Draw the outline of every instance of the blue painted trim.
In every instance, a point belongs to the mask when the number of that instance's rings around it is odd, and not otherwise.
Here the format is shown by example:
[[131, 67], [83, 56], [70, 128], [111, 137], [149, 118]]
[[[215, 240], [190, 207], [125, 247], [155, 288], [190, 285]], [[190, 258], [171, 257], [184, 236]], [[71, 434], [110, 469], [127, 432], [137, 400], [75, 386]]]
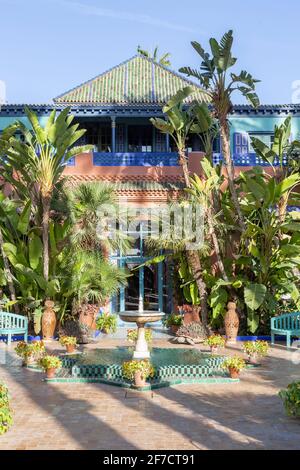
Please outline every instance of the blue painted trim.
[[75, 166], [75, 159], [76, 161], [75, 157], [71, 157], [68, 161], [66, 165], [67, 166]]
[[[237, 336], [237, 341], [255, 341], [260, 340], [267, 341], [271, 341], [271, 336], [267, 336], [269, 335], [265, 336]], [[280, 342], [280, 340], [285, 341], [287, 337], [283, 336], [278, 336], [277, 338]]]
[[[268, 162], [266, 162], [259, 157], [254, 153], [247, 153], [243, 154], [233, 154], [232, 159], [233, 157], [233, 161], [236, 166], [245, 166], [245, 167], [249, 166], [253, 167], [254, 166], [262, 166], [267, 167], [271, 166]], [[223, 157], [221, 153], [214, 153], [213, 156], [213, 163], [214, 165], [218, 164], [222, 162], [225, 164], [223, 161]], [[273, 166], [279, 166], [279, 162], [278, 159], [275, 159]], [[287, 166], [287, 162], [286, 158], [283, 158], [283, 166]]]
[[[13, 334], [12, 339], [13, 342], [20, 341], [24, 340], [24, 335], [14, 335]], [[35, 336], [29, 335], [28, 337], [28, 341], [34, 341], [41, 340], [41, 337], [39, 336]], [[0, 341], [6, 341], [7, 339], [7, 335], [0, 335]]]
[[178, 154], [175, 152], [141, 152], [133, 153], [93, 152], [93, 166], [142, 166], [175, 167], [179, 166], [178, 159]]

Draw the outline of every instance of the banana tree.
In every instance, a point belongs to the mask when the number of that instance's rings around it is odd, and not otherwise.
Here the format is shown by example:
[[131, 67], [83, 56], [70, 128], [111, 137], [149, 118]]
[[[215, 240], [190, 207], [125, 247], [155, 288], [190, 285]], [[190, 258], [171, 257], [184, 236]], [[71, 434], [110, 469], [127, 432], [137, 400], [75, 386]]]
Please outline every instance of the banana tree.
[[[260, 158], [271, 166], [275, 180], [279, 182], [285, 181], [284, 186], [288, 185], [289, 187], [282, 195], [278, 202], [278, 210], [280, 222], [284, 222], [286, 214], [288, 202], [291, 193], [298, 183], [299, 179], [298, 167], [295, 163], [295, 152], [300, 150], [300, 143], [298, 140], [290, 141], [291, 137], [291, 117], [287, 117], [281, 125], [274, 127], [274, 141], [270, 147], [260, 139], [251, 137], [252, 146], [255, 152]], [[299, 202], [297, 195], [297, 193], [294, 194], [294, 199], [297, 198], [297, 202]]]
[[238, 74], [228, 72], [236, 63], [237, 59], [232, 56], [233, 33], [231, 30], [224, 34], [219, 42], [214, 38], [210, 38], [210, 45], [211, 53], [206, 52], [198, 42], [192, 41], [192, 46], [200, 56], [202, 60], [199, 70], [189, 67], [182, 67], [179, 71], [199, 80], [200, 84], [210, 100], [214, 109], [215, 115], [219, 122], [223, 157], [225, 158], [229, 186], [241, 230], [245, 231], [245, 221], [241, 210], [235, 185], [235, 180], [234, 165], [231, 157], [230, 140], [230, 133], [228, 119], [228, 115], [231, 111], [232, 107], [232, 96], [234, 92], [238, 91], [245, 97], [252, 106], [256, 107], [260, 104], [254, 89], [258, 80], [254, 79], [249, 73], [243, 70]]
[[[65, 109], [56, 117], [56, 110], [52, 111], [44, 127], [39, 124], [38, 116], [26, 106], [25, 112], [31, 126], [30, 130], [21, 122], [15, 123], [24, 140], [22, 141], [12, 135], [9, 139], [9, 144], [6, 149], [4, 158], [2, 158], [1, 164], [4, 168], [4, 178], [10, 182], [19, 194], [25, 194], [29, 191], [36, 192], [42, 207], [42, 229], [43, 251], [43, 275], [47, 282], [49, 277], [49, 231], [50, 207], [54, 189], [62, 175], [65, 166], [69, 159], [78, 154], [90, 150], [93, 146], [73, 146], [87, 131], [78, 129], [79, 124], [71, 124], [75, 116], [69, 115], [70, 108]], [[33, 198], [34, 203], [39, 203]]]
[[141, 48], [139, 45], [137, 48], [137, 52], [141, 55], [147, 58], [149, 58], [161, 65], [165, 67], [170, 67], [171, 65], [170, 59], [169, 59], [171, 54], [169, 53], [164, 53], [159, 59], [158, 54], [158, 46], [155, 47], [153, 54], [146, 50]]

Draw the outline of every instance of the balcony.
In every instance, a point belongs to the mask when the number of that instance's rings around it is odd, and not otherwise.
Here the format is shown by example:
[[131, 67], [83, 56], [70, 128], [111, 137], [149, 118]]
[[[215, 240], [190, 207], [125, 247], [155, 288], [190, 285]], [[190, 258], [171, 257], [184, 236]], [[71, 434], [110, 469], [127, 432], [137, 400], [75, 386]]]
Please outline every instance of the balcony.
[[93, 165], [102, 167], [111, 166], [117, 167], [120, 166], [131, 167], [129, 166], [146, 167], [178, 167], [178, 154], [175, 152], [138, 152], [132, 153], [128, 152], [116, 153], [111, 152], [107, 153], [101, 152], [93, 152]]
[[[245, 154], [234, 154], [233, 157], [233, 161], [235, 166], [247, 167], [247, 166], [251, 167], [256, 166], [262, 166], [266, 167], [271, 166], [269, 163], [263, 160], [254, 153], [247, 153]], [[213, 156], [213, 162], [215, 165], [218, 164], [223, 161], [223, 157], [222, 154], [218, 153], [214, 153]], [[276, 160], [275, 161], [272, 166], [279, 166], [279, 162], [280, 161]], [[283, 159], [283, 166], [287, 165], [287, 161], [285, 157]]]

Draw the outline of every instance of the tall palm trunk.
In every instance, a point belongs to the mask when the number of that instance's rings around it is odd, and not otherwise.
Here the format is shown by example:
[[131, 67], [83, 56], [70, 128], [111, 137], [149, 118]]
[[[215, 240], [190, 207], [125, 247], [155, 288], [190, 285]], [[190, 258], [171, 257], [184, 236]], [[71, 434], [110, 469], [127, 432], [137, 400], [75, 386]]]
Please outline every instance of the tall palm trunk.
[[[207, 296], [206, 284], [203, 279], [202, 269], [200, 257], [198, 251], [194, 250], [186, 250], [186, 255], [188, 263], [191, 269], [198, 288], [200, 300], [201, 314], [201, 319], [204, 326], [207, 326], [208, 322]], [[185, 151], [182, 149], [178, 149], [179, 157], [179, 162], [182, 168], [185, 182], [187, 188], [191, 186], [188, 167]]]
[[216, 254], [217, 264], [220, 272], [224, 281], [228, 282], [228, 277], [224, 267], [224, 264], [221, 256], [221, 252], [219, 242], [214, 228], [212, 211], [211, 207], [207, 207], [207, 219], [209, 228], [209, 232], [211, 237], [214, 248], [215, 256]]
[[[3, 247], [4, 243], [2, 232], [0, 227], [0, 252], [3, 260], [5, 277], [7, 281], [10, 294], [11, 301], [17, 301], [15, 288], [14, 286], [12, 273], [11, 273], [9, 261], [7, 257]], [[16, 313], [19, 313], [19, 308], [18, 304], [14, 304], [14, 309]]]
[[42, 229], [43, 251], [43, 274], [46, 281], [48, 281], [49, 277], [49, 229], [50, 207], [50, 203], [51, 201], [50, 197], [46, 196], [47, 197], [42, 197], [43, 218], [42, 219]]
[[246, 228], [243, 216], [238, 199], [237, 193], [234, 182], [235, 177], [233, 161], [232, 161], [230, 149], [230, 135], [228, 123], [226, 116], [219, 116], [220, 128], [221, 139], [222, 153], [225, 160], [229, 187], [232, 199], [236, 212], [241, 230], [245, 232]]

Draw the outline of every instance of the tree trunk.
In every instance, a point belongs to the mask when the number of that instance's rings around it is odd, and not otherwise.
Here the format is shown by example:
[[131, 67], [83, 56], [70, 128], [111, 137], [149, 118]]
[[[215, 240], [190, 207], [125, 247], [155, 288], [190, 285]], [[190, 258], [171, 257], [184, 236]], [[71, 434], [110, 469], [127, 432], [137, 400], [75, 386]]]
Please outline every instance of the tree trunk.
[[202, 272], [201, 264], [198, 252], [193, 250], [187, 250], [186, 253], [187, 260], [190, 267], [198, 288], [200, 300], [201, 314], [201, 319], [204, 326], [207, 326], [208, 322], [207, 296], [207, 292], [206, 285], [203, 279]]
[[[207, 296], [206, 284], [203, 279], [202, 272], [200, 257], [198, 252], [194, 250], [187, 250], [186, 253], [187, 260], [192, 272], [198, 288], [200, 300], [201, 313], [201, 317], [203, 325], [207, 327], [208, 321]], [[178, 150], [179, 156], [179, 163], [182, 167], [185, 183], [187, 188], [191, 187], [190, 178], [186, 156], [184, 150]]]
[[[15, 289], [13, 281], [13, 277], [11, 272], [10, 267], [9, 261], [5, 253], [3, 245], [4, 243], [2, 232], [0, 227], [0, 250], [3, 260], [5, 277], [6, 277], [10, 294], [11, 301], [17, 301]], [[14, 304], [14, 311], [19, 314], [19, 308], [18, 304]]]
[[222, 151], [225, 160], [229, 187], [232, 198], [233, 203], [237, 214], [239, 224], [242, 231], [246, 231], [246, 227], [243, 216], [238, 199], [237, 193], [234, 182], [235, 177], [234, 170], [234, 165], [231, 157], [230, 144], [230, 136], [228, 123], [226, 117], [221, 116], [219, 117]]
[[187, 160], [184, 149], [178, 150], [179, 158], [179, 163], [182, 168], [185, 182], [187, 188], [189, 188], [191, 186], [189, 176], [189, 172]]
[[209, 232], [213, 243], [215, 253], [217, 260], [217, 264], [220, 272], [224, 281], [228, 282], [228, 277], [226, 273], [221, 255], [221, 252], [219, 242], [214, 228], [213, 221], [212, 211], [210, 207], [208, 207], [207, 210], [207, 219], [209, 228]]
[[43, 213], [42, 226], [43, 251], [43, 274], [46, 281], [48, 281], [49, 277], [49, 229], [50, 207], [50, 201], [51, 201], [49, 197], [43, 197], [42, 200]]

